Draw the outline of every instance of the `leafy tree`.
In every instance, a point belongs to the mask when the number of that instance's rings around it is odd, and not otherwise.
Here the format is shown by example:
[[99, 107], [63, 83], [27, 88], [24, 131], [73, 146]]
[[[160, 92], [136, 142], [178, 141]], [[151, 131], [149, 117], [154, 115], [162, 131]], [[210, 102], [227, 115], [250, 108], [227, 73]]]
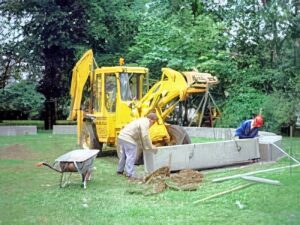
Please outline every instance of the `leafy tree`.
[[287, 127], [292, 125], [295, 124], [296, 119], [296, 115], [297, 114], [291, 113], [296, 111], [299, 103], [300, 102], [296, 100], [292, 101], [283, 94], [278, 93], [274, 93], [274, 94], [267, 96], [266, 100], [263, 104], [264, 109], [263, 113], [268, 120], [266, 120], [265, 125], [265, 126], [268, 130], [277, 132], [281, 130], [281, 127]]
[[2, 119], [6, 117], [9, 118], [10, 114], [18, 118], [22, 118], [37, 119], [41, 114], [41, 110], [42, 110], [45, 98], [43, 95], [36, 91], [36, 87], [34, 83], [26, 81], [21, 81], [21, 82], [10, 85], [3, 89], [0, 93], [0, 98], [2, 102], [0, 106], [0, 112]]
[[[248, 93], [252, 90], [256, 90], [260, 104], [260, 108], [265, 112], [266, 120], [274, 122], [274, 118], [277, 118], [277, 122], [268, 127], [274, 131], [279, 131], [280, 124], [283, 125], [290, 124], [294, 117], [296, 108], [293, 106], [298, 104], [296, 99], [300, 99], [299, 84], [299, 70], [297, 67], [296, 60], [293, 60], [294, 46], [298, 39], [295, 31], [299, 28], [298, 17], [296, 16], [299, 11], [296, 6], [296, 1], [260, 1], [245, 0], [241, 1], [229, 1], [225, 4], [221, 5], [208, 1], [206, 7], [214, 14], [224, 21], [225, 27], [225, 34], [228, 38], [227, 47], [230, 51], [231, 57], [231, 65], [236, 65], [235, 69], [229, 79], [230, 82], [224, 83], [223, 89], [228, 92], [229, 96], [223, 109], [223, 123], [234, 126], [237, 122], [233, 121], [227, 113], [237, 112], [245, 116], [249, 116], [252, 107], [248, 107], [249, 101], [257, 103], [257, 99], [247, 99]], [[273, 96], [281, 96], [280, 100], [275, 101], [280, 107], [268, 103], [277, 98]], [[278, 117], [284, 112], [286, 112], [285, 121]], [[249, 109], [249, 113], [243, 110], [243, 104]], [[243, 101], [239, 97], [239, 95], [245, 97], [248, 101]], [[241, 116], [235, 116], [236, 119]]]
[[0, 18], [0, 49], [0, 88], [3, 89], [7, 85], [15, 80], [21, 80], [21, 72], [25, 65], [22, 62], [22, 55], [20, 55], [20, 51], [22, 46], [22, 34], [19, 29], [20, 23], [17, 21], [9, 19], [7, 16], [3, 15]]
[[217, 51], [223, 40], [221, 35], [222, 24], [215, 22], [211, 16], [202, 12], [202, 4], [198, 2], [198, 8], [192, 3], [188, 1], [152, 1], [139, 27], [139, 32], [135, 39], [135, 44], [130, 49], [130, 56], [140, 64], [147, 65], [157, 78], [159, 76], [161, 68], [166, 66], [180, 70], [184, 70], [196, 68], [198, 63], [215, 57]]
[[[17, 2], [7, 1], [1, 5], [1, 11], [4, 16], [18, 22], [23, 38], [22, 43], [23, 45], [21, 54], [23, 59], [24, 64], [34, 65], [36, 74], [39, 81], [38, 89], [46, 98], [48, 102], [67, 94], [69, 78], [65, 74], [69, 74], [73, 63], [75, 60], [75, 49], [71, 46], [75, 43], [82, 43], [81, 41], [85, 36], [82, 27], [86, 20], [81, 1], [52, 1], [18, 1]], [[14, 44], [20, 46], [18, 42]], [[49, 116], [54, 118], [54, 114]]]
[[[100, 66], [116, 65], [121, 56], [126, 57], [129, 46], [133, 43], [133, 39], [138, 31], [138, 26], [142, 14], [145, 8], [146, 0], [116, 0], [110, 1], [100, 0], [92, 0], [85, 3], [85, 11], [87, 18], [86, 30], [85, 32], [88, 37], [87, 43], [94, 51], [96, 59]], [[81, 47], [81, 51], [78, 52], [77, 57], [81, 56], [84, 51], [86, 51], [86, 46]]]
[[[132, 40], [137, 29], [138, 19], [138, 14], [133, 12], [134, 7], [141, 7], [134, 1], [117, 0], [111, 1], [103, 1], [63, 0], [65, 1], [55, 0], [35, 1], [5, 1], [0, 4], [0, 14], [12, 23], [16, 21], [16, 27], [22, 35], [22, 42], [11, 42], [20, 48], [20, 60], [25, 65], [29, 65], [27, 73], [36, 75], [35, 79], [39, 81], [38, 90], [45, 95], [47, 102], [55, 102], [64, 106], [64, 96], [68, 96], [70, 83], [71, 71], [75, 63], [85, 50], [92, 48], [97, 53], [107, 59], [105, 63], [109, 61], [111, 65], [116, 61], [115, 53], [123, 54]], [[51, 104], [52, 108], [58, 104]], [[15, 50], [11, 49], [7, 52], [12, 52]], [[54, 112], [57, 110], [50, 110]]]

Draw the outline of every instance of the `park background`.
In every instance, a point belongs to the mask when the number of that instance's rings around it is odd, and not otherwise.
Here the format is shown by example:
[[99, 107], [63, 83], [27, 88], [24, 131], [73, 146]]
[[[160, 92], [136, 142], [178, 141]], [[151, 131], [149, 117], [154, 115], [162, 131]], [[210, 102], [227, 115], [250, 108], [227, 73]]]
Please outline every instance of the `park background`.
[[1, 1], [0, 6], [0, 53], [0, 96], [1, 102], [0, 109], [1, 121], [7, 124], [7, 120], [41, 120], [45, 122], [40, 128], [51, 129], [54, 124], [60, 124], [59, 120], [64, 120], [68, 117], [70, 101], [69, 93], [72, 69], [83, 53], [89, 49], [93, 49], [98, 66], [117, 65], [119, 57], [124, 57], [128, 65], [144, 66], [150, 68], [150, 78], [156, 80], [160, 78], [162, 67], [170, 67], [179, 71], [194, 70], [211, 73], [219, 79], [220, 83], [211, 90], [223, 117], [214, 125], [218, 127], [237, 127], [241, 121], [261, 112], [265, 118], [265, 125], [262, 129], [267, 131], [286, 134], [297, 133], [300, 121], [299, 115], [300, 81], [299, 71], [300, 63], [300, 2], [295, 0], [285, 1], [248, 0], [238, 1], [205, 1], [195, 0], [191, 1], [165, 0], [158, 1], [142, 0], [85, 1], [81, 0], [45, 1]]
[[[216, 0], [87, 0], [13, 0], [0, 2], [0, 125], [38, 125], [37, 135], [27, 135], [0, 137], [0, 209], [0, 224], [190, 224], [300, 224], [299, 167], [289, 167], [295, 164], [286, 157], [275, 162], [261, 163], [202, 171], [204, 179], [196, 191], [178, 191], [169, 189], [160, 194], [150, 195], [143, 194], [145, 186], [128, 182], [126, 178], [115, 175], [117, 157], [96, 158], [94, 165], [94, 175], [86, 190], [82, 188], [79, 174], [72, 175], [71, 183], [64, 188], [59, 187], [59, 174], [47, 168], [39, 168], [34, 165], [41, 161], [52, 162], [59, 156], [78, 147], [75, 135], [63, 135], [53, 134], [51, 129], [54, 124], [76, 124], [65, 120], [69, 113], [70, 98], [69, 93], [72, 69], [83, 53], [89, 49], [94, 51], [95, 60], [99, 66], [117, 65], [120, 57], [124, 57], [127, 64], [149, 67], [151, 80], [160, 79], [161, 67], [170, 67], [179, 71], [196, 70], [216, 75], [220, 81], [211, 91], [222, 113], [222, 118], [215, 123], [217, 127], [237, 127], [242, 120], [261, 112], [266, 120], [262, 130], [286, 135], [282, 141], [282, 148], [290, 155], [299, 160], [300, 150], [300, 140], [296, 137], [288, 137], [299, 133], [300, 65], [300, 2], [296, 0], [242, 0], [238, 1]], [[244, 173], [287, 166], [290, 168], [260, 175], [260, 177], [279, 181], [281, 185], [255, 184], [248, 188], [200, 203], [194, 202], [247, 183], [243, 180], [237, 179], [213, 184], [212, 179]], [[138, 167], [139, 172], [144, 168]]]

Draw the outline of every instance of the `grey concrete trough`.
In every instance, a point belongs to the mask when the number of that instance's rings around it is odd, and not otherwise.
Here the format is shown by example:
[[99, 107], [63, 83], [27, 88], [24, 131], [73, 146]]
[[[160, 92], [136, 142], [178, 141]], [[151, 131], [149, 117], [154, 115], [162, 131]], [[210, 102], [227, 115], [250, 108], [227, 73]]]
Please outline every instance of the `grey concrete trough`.
[[53, 125], [53, 129], [52, 133], [55, 134], [77, 134], [77, 125]]
[[254, 159], [258, 159], [264, 161], [271, 161], [276, 160], [284, 155], [284, 154], [274, 147], [273, 143], [280, 146], [281, 144], [282, 137], [272, 133], [264, 132], [259, 132], [259, 138], [232, 140], [236, 129], [230, 128], [214, 128], [192, 127], [185, 127], [186, 130], [190, 137], [199, 137], [223, 139], [223, 141], [212, 142], [173, 146], [160, 147], [157, 153], [149, 152], [144, 152], [144, 160], [146, 172], [151, 172], [163, 166], [169, 166], [172, 171], [187, 169], [202, 169], [211, 168], [243, 163], [251, 161]]
[[234, 135], [235, 129], [231, 128], [217, 128], [199, 127], [184, 127], [185, 131], [186, 130], [190, 137], [197, 137], [212, 138], [228, 140], [231, 140]]
[[0, 126], [0, 136], [8, 136], [25, 135], [36, 135], [37, 133], [37, 127], [35, 126]]
[[[277, 135], [271, 132], [259, 131], [259, 135], [258, 139], [259, 145], [259, 150], [261, 157], [260, 156], [260, 161], [273, 161], [277, 160], [283, 156], [285, 155], [272, 144], [274, 144], [280, 147], [281, 146], [282, 136]], [[197, 137], [214, 138], [219, 139], [232, 140], [234, 136], [235, 132], [235, 128], [215, 128], [195, 127], [185, 127], [185, 129], [191, 138], [192, 137]]]
[[211, 168], [235, 164], [239, 163], [248, 162], [251, 160], [260, 158], [258, 146], [258, 139], [244, 139], [235, 141], [233, 140], [192, 144], [172, 146], [160, 147], [157, 153], [149, 152], [144, 152], [144, 162], [146, 171], [151, 172], [163, 166], [169, 166], [172, 171], [187, 169], [202, 169]]
[[282, 152], [276, 147], [274, 145], [281, 147], [282, 136], [274, 135], [267, 136], [269, 135], [267, 135], [263, 135], [259, 137], [259, 142], [260, 160], [263, 161], [275, 161], [284, 156], [284, 153]]

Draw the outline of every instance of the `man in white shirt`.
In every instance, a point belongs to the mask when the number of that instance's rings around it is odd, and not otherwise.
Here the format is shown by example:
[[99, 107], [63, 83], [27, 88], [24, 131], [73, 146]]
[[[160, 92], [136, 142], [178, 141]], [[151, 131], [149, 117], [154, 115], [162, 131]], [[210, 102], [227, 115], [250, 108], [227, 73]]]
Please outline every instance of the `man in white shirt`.
[[149, 113], [146, 117], [137, 119], [131, 122], [122, 129], [118, 137], [118, 147], [120, 150], [120, 157], [117, 170], [117, 174], [123, 174], [125, 168], [126, 175], [129, 179], [134, 180], [135, 178], [134, 170], [134, 166], [137, 150], [137, 146], [141, 146], [143, 150], [156, 149], [152, 144], [149, 134], [149, 128], [156, 122], [158, 118], [155, 113]]

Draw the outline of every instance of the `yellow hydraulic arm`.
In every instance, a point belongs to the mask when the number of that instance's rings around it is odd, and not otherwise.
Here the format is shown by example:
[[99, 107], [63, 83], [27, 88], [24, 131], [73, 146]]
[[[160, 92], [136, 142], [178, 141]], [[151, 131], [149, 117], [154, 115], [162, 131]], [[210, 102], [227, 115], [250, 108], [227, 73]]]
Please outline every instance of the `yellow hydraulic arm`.
[[90, 77], [90, 83], [92, 87], [93, 79], [93, 75], [92, 77], [93, 69], [93, 54], [92, 50], [88, 50], [79, 61], [78, 61], [73, 69], [72, 74], [72, 80], [70, 93], [71, 97], [71, 104], [70, 113], [68, 119], [69, 120], [75, 120], [77, 115], [78, 112], [79, 114], [82, 97], [84, 85], [86, 84], [88, 77]]
[[170, 143], [170, 137], [165, 123], [164, 122], [167, 116], [172, 112], [178, 101], [182, 101], [186, 99], [188, 85], [184, 77], [181, 73], [176, 71], [169, 68], [163, 68], [161, 80], [154, 84], [153, 86], [147, 93], [140, 101], [136, 103], [136, 107], [141, 117], [145, 116], [150, 112], [155, 110], [159, 117], [159, 121], [155, 125], [151, 127], [150, 132], [151, 139], [154, 143], [161, 142]]
[[161, 80], [154, 84], [154, 85], [141, 100], [141, 101], [136, 104], [141, 116], [144, 116], [155, 109], [160, 111], [162, 119], [165, 120], [168, 115], [173, 111], [179, 101], [183, 101], [187, 99], [190, 94], [194, 94], [206, 92], [210, 85], [218, 84], [218, 79], [210, 74], [206, 73], [192, 72], [179, 72], [169, 68], [163, 68]]
[[170, 137], [167, 130], [166, 125], [164, 122], [170, 113], [173, 112], [178, 103], [187, 99], [189, 94], [193, 94], [202, 93], [206, 91], [210, 85], [217, 83], [218, 81], [216, 77], [211, 76], [211, 74], [207, 74], [196, 72], [184, 72], [182, 73], [169, 68], [163, 68], [161, 80], [154, 84], [153, 86], [147, 93], [140, 101], [136, 103], [136, 107], [139, 112], [140, 116], [145, 116], [150, 112], [155, 110], [159, 116], [162, 120], [158, 123], [151, 127], [150, 132], [151, 137], [153, 142], [158, 142], [164, 139], [167, 144], [170, 140]]
[[[188, 85], [184, 77], [181, 73], [176, 71], [169, 68], [162, 68], [162, 76], [160, 81], [154, 84], [154, 85], [141, 100], [141, 101], [137, 103], [137, 107], [140, 112], [141, 116], [145, 116], [156, 108], [163, 112], [163, 107], [165, 106], [173, 100], [177, 98], [181, 101], [185, 100], [187, 96], [186, 96]], [[162, 112], [162, 119], [164, 119], [168, 116]]]

